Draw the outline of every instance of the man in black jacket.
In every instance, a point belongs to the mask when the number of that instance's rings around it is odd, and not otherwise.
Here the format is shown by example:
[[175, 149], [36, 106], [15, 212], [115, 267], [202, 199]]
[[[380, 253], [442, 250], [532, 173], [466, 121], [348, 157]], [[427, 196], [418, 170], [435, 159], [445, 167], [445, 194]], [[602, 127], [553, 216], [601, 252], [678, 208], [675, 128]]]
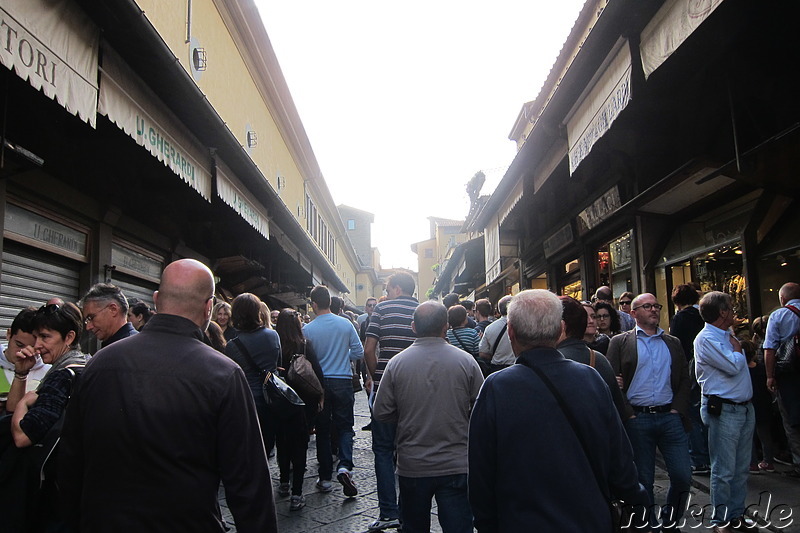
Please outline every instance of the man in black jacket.
[[[563, 332], [562, 307], [559, 298], [546, 290], [526, 290], [515, 296], [508, 310], [508, 332], [514, 352], [518, 357], [517, 364], [488, 376], [474, 406], [469, 429], [469, 495], [475, 526], [480, 533], [500, 531], [573, 532], [607, 533], [613, 529], [606, 492], [633, 505], [644, 505], [648, 497], [637, 479], [632, 450], [606, 384], [593, 368], [566, 359], [554, 348]], [[564, 407], [534, 369], [547, 377], [563, 399]], [[572, 414], [576, 428], [570, 422], [567, 412]]]
[[76, 500], [66, 506], [80, 515], [72, 517], [78, 532], [224, 532], [218, 501], [218, 491], [221, 480], [238, 532], [277, 532], [270, 476], [252, 396], [241, 367], [203, 342], [203, 332], [211, 317], [214, 289], [213, 273], [203, 264], [186, 258], [172, 263], [163, 272], [161, 285], [153, 297], [159, 311], [138, 334], [101, 349], [86, 368], [71, 399], [62, 436], [59, 462], [61, 493]]

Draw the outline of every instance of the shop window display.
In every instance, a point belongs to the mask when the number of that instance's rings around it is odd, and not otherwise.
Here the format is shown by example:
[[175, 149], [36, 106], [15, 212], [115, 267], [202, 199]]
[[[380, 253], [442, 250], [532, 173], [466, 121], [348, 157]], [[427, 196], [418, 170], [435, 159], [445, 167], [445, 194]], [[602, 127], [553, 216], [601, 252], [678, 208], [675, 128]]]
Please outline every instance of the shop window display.
[[736, 315], [746, 322], [748, 318], [747, 285], [743, 273], [743, 262], [741, 246], [737, 243], [714, 249], [692, 258], [693, 281], [699, 283], [702, 292], [717, 291], [725, 292], [731, 295]]

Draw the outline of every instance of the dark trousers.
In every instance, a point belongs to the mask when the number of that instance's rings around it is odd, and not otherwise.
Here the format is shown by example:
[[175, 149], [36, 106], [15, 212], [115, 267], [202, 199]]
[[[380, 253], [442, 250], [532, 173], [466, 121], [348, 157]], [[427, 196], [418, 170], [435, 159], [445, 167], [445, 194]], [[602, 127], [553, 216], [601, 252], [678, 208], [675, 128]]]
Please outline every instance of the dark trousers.
[[301, 496], [304, 477], [309, 439], [309, 434], [305, 411], [298, 411], [298, 416], [283, 420], [276, 430], [277, 459], [280, 473], [280, 483], [288, 483], [291, 470], [291, 494]]
[[430, 532], [432, 498], [436, 498], [438, 510], [438, 517], [443, 533], [473, 533], [471, 509], [468, 498], [467, 474], [456, 474], [443, 476], [414, 478], [399, 476], [399, 484], [401, 499], [404, 505], [401, 512], [404, 533], [426, 533]]

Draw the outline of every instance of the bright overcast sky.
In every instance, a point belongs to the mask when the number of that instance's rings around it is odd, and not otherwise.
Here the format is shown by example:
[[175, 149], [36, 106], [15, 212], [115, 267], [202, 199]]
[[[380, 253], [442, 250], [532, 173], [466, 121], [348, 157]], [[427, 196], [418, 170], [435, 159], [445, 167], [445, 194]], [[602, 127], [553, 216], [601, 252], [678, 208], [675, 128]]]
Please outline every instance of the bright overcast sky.
[[375, 213], [371, 244], [380, 248], [382, 266], [417, 269], [416, 255], [411, 252], [410, 244], [429, 238], [429, 216], [464, 219], [470, 207], [464, 184], [480, 169], [488, 175], [482, 194], [490, 194], [515, 156], [515, 144], [507, 138], [524, 102], [535, 99], [583, 4], [583, 0], [497, 0], [490, 2], [439, 0], [392, 2], [369, 0], [255, 0], [334, 202]]

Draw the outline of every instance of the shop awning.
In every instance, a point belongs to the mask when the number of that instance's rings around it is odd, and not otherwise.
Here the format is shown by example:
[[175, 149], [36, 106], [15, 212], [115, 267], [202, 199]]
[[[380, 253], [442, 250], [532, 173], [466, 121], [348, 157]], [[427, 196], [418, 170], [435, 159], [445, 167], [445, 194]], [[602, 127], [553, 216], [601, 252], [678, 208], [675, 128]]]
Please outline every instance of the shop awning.
[[210, 157], [206, 148], [189, 133], [189, 128], [185, 127], [153, 93], [141, 79], [129, 68], [112, 48], [104, 43], [98, 113], [105, 115], [121, 129], [188, 184], [207, 200], [211, 200], [211, 180]]
[[0, 0], [0, 62], [47, 96], [56, 101], [72, 114], [95, 127], [98, 97], [97, 79], [99, 30], [80, 8], [68, 0]]
[[708, 0], [701, 2], [691, 2], [684, 0], [667, 0], [641, 33], [640, 52], [645, 78], [649, 77], [657, 68], [663, 64], [692, 33], [724, 0]]
[[216, 161], [217, 195], [243, 219], [264, 237], [269, 239], [269, 222], [266, 210], [251, 200], [252, 196], [247, 194], [246, 189], [230, 170], [220, 161]]
[[631, 56], [627, 39], [620, 39], [599, 69], [594, 82], [587, 85], [587, 92], [578, 99], [578, 104], [567, 116], [566, 121], [569, 146], [569, 155], [570, 175], [574, 173], [581, 162], [590, 152], [595, 143], [608, 131], [614, 121], [631, 100]]

